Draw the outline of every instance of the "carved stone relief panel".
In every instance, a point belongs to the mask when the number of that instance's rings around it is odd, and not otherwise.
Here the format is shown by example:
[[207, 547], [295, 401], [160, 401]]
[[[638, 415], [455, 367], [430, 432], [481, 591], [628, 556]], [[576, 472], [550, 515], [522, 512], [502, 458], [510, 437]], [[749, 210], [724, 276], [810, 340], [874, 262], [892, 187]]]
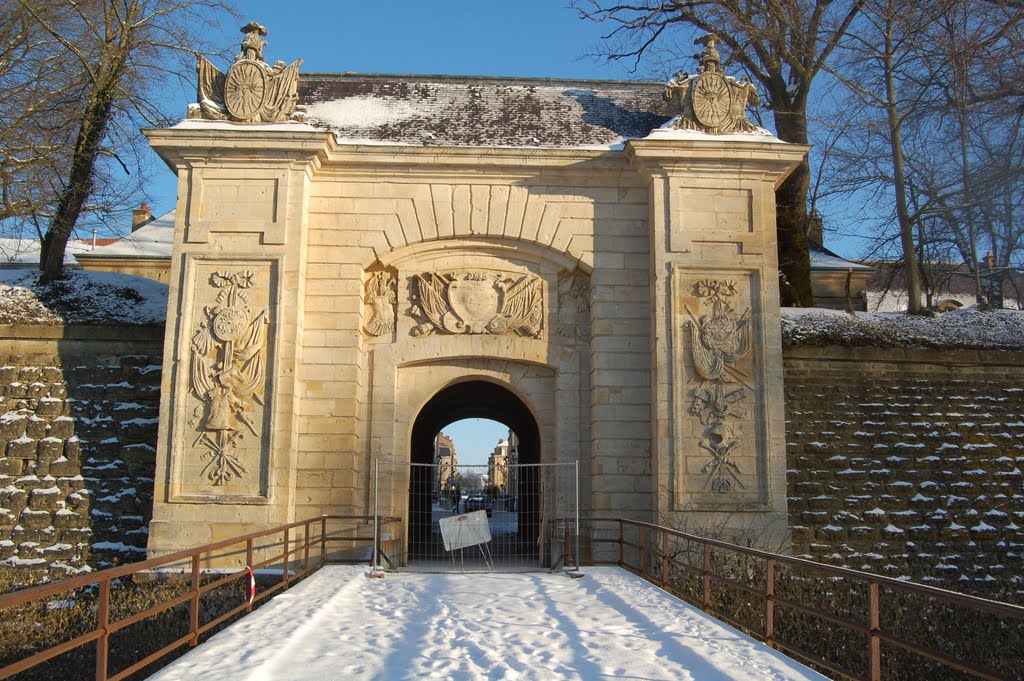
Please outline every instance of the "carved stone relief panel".
[[272, 264], [264, 262], [238, 263], [192, 261], [194, 293], [188, 349], [187, 392], [181, 446], [185, 451], [178, 459], [178, 480], [183, 494], [240, 496], [264, 496], [266, 492], [266, 453], [268, 449], [269, 400], [270, 388], [267, 381], [271, 342]]
[[674, 285], [673, 325], [674, 351], [673, 383], [677, 430], [675, 441], [677, 492], [685, 495], [684, 503], [692, 507], [733, 509], [765, 503], [763, 488], [763, 414], [755, 382], [756, 360], [752, 352], [754, 330], [751, 316], [753, 276], [752, 272], [692, 273], [676, 270]]
[[397, 276], [394, 271], [386, 270], [379, 270], [369, 274], [365, 284], [364, 297], [364, 331], [371, 336], [380, 336], [393, 333], [396, 326]]
[[510, 335], [537, 338], [542, 336], [544, 315], [542, 279], [532, 274], [514, 274], [484, 270], [461, 270], [415, 274], [411, 278], [411, 314], [420, 322], [412, 330], [412, 335], [419, 336], [436, 333], [449, 334], [477, 334]]
[[560, 276], [558, 282], [558, 312], [556, 332], [563, 337], [572, 339], [587, 340], [590, 336], [590, 294], [591, 288], [589, 276], [577, 271], [570, 273], [565, 273]]

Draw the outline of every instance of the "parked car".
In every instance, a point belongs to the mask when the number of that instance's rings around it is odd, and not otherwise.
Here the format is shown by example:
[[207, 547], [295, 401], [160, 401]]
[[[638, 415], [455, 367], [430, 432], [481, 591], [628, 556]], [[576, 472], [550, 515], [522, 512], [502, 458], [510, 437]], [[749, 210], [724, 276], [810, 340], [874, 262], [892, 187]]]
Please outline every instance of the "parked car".
[[490, 499], [480, 496], [474, 496], [466, 499], [464, 508], [466, 513], [482, 510], [486, 512], [487, 517], [491, 517], [493, 512], [493, 504]]

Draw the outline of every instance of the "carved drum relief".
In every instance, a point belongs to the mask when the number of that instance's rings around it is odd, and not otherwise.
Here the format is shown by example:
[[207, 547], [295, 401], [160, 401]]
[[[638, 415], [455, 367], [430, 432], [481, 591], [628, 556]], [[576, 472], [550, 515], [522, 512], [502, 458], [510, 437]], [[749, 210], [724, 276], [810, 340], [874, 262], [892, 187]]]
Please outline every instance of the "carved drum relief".
[[756, 423], [758, 396], [755, 389], [751, 307], [751, 274], [742, 272], [723, 275], [688, 276], [677, 271], [674, 331], [675, 343], [675, 406], [678, 431], [676, 446], [679, 489], [700, 505], [759, 503], [763, 501], [758, 480], [762, 468], [757, 460], [759, 435]]
[[205, 263], [196, 266], [195, 286], [196, 296], [188, 353], [188, 403], [186, 407], [183, 448], [187, 451], [180, 464], [179, 480], [183, 492], [195, 494], [262, 495], [264, 427], [268, 420], [268, 393], [267, 376], [270, 333], [270, 265], [263, 263], [242, 266]]

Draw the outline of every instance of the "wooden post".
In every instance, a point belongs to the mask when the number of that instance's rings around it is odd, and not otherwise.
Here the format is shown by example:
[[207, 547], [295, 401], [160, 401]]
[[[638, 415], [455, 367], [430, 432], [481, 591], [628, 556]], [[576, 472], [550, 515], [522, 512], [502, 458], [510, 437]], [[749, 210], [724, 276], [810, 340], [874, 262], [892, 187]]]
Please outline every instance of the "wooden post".
[[619, 521], [619, 555], [618, 564], [620, 567], [624, 567], [624, 520], [620, 518]]
[[870, 665], [870, 681], [881, 681], [882, 677], [881, 670], [881, 643], [879, 635], [880, 627], [880, 607], [879, 584], [873, 580], [869, 584], [869, 619], [870, 641], [869, 657]]
[[662, 531], [662, 557], [661, 584], [662, 588], [666, 588], [668, 586], [669, 576], [669, 558], [668, 554], [669, 544], [669, 533]]
[[[246, 564], [251, 570], [253, 563], [253, 541], [251, 537], [246, 540]], [[246, 607], [246, 612], [248, 613], [252, 611], [252, 604], [248, 603]], [[249, 586], [247, 582], [246, 589], [248, 590]]]
[[327, 516], [322, 514], [321, 519], [320, 555], [320, 564], [322, 568], [325, 565], [327, 560], [327, 538], [326, 534], [327, 524]]
[[290, 544], [290, 528], [284, 528], [283, 547], [283, 556], [284, 560], [283, 565], [283, 571], [282, 575], [284, 584], [284, 589], [287, 589], [289, 584], [289, 572], [290, 556], [289, 552]]
[[639, 569], [641, 576], [646, 575], [645, 566], [645, 535], [646, 529], [641, 526], [638, 529]]
[[190, 635], [189, 646], [194, 647], [199, 643], [198, 637], [200, 600], [200, 554], [196, 553], [192, 555], [191, 565], [192, 573], [190, 591], [191, 595], [190, 606]]
[[106, 681], [107, 675], [109, 648], [109, 617], [110, 579], [104, 579], [99, 584], [99, 599], [97, 605], [97, 629], [103, 632], [97, 640], [95, 677], [96, 681]]
[[774, 647], [773, 639], [774, 637], [774, 607], [775, 585], [775, 559], [768, 558], [766, 566], [765, 603], [766, 612], [765, 629], [765, 642], [770, 646]]
[[702, 572], [703, 580], [703, 608], [706, 612], [710, 612], [711, 608], [711, 577], [712, 547], [710, 544], [704, 543], [703, 566]]
[[310, 533], [310, 523], [308, 520], [304, 525], [304, 543], [303, 566], [303, 572], [308, 574], [309, 568]]

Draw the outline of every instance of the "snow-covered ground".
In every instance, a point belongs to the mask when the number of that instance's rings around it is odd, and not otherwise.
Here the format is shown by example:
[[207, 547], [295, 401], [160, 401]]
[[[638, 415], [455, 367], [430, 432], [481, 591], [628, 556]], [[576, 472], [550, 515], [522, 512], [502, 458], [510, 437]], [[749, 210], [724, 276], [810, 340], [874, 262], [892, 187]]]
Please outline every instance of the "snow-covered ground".
[[781, 312], [784, 346], [813, 346], [840, 345], [853, 346], [1024, 350], [1024, 311], [1014, 310], [981, 311], [973, 307], [929, 316], [908, 315], [904, 312], [859, 312], [853, 313], [815, 308], [783, 308]]
[[110, 323], [132, 325], [163, 324], [166, 319], [168, 296], [168, 285], [137, 276], [116, 273], [67, 270], [65, 279], [46, 285], [38, 285], [39, 271], [32, 269], [0, 269], [0, 323], [52, 325], [77, 323], [90, 324]]
[[580, 580], [558, 573], [502, 574], [445, 574], [395, 573], [380, 579], [367, 579], [365, 566], [327, 566], [151, 677], [149, 681], [331, 681], [339, 679], [657, 679], [687, 681], [826, 679], [821, 676], [618, 567], [588, 567]]

